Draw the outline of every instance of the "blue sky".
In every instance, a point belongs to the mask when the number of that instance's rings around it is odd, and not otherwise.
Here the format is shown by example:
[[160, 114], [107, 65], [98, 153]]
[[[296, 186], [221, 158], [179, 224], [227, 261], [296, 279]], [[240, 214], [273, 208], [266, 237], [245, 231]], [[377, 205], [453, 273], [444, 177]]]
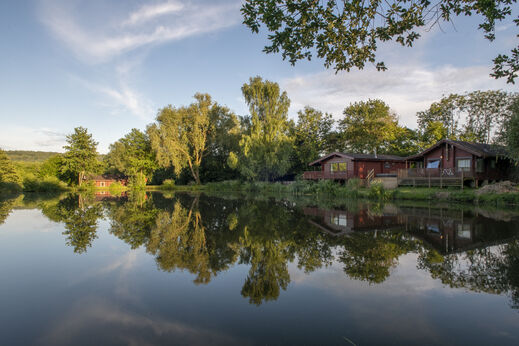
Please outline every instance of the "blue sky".
[[338, 119], [343, 109], [351, 102], [381, 97], [399, 115], [401, 123], [411, 127], [416, 127], [415, 114], [447, 93], [492, 89], [519, 91], [518, 87], [489, 77], [492, 58], [518, 45], [515, 29], [509, 22], [498, 23], [496, 41], [489, 43], [477, 29], [479, 18], [455, 18], [453, 24], [444, 23], [441, 30], [437, 27], [425, 33], [413, 48], [404, 48], [391, 43], [380, 45], [379, 56], [390, 69], [386, 72], [378, 72], [370, 66], [361, 71], [335, 73], [324, 68], [321, 61], [302, 62], [292, 66], [278, 55], [265, 55], [261, 50], [267, 42], [266, 33], [252, 34], [241, 22], [240, 1], [230, 0], [193, 1], [169, 0], [144, 1], [2, 0], [0, 6], [0, 148], [7, 149], [62, 151], [66, 135], [77, 126], [87, 127], [99, 143], [99, 151], [105, 153], [109, 145], [135, 127], [142, 129], [154, 119], [158, 109], [168, 104], [177, 106], [189, 104], [195, 92], [208, 92], [219, 103], [227, 105], [238, 114], [248, 114], [239, 88], [252, 76], [258, 75], [277, 82], [286, 90], [292, 102], [289, 116], [294, 117], [306, 104], [331, 113]]

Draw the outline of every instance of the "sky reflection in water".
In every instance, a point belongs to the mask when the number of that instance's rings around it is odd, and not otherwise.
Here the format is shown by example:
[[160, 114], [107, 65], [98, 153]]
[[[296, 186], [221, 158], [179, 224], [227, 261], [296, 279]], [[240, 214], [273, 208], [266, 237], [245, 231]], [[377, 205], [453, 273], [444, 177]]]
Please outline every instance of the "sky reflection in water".
[[338, 204], [299, 199], [218, 197], [182, 194], [168, 195], [153, 193], [120, 198], [65, 196], [58, 198], [24, 197], [0, 202], [0, 307], [0, 344], [273, 344], [410, 344], [519, 344], [519, 211], [452, 206], [373, 204], [358, 202]]

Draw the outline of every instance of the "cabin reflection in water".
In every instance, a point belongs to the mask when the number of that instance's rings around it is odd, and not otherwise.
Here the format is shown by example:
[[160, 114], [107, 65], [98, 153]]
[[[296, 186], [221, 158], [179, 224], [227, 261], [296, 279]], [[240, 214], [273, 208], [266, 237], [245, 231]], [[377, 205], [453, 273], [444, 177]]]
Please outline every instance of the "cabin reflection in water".
[[374, 211], [367, 208], [355, 211], [343, 210], [332, 210], [308, 207], [303, 209], [306, 216], [314, 216], [313, 220], [308, 221], [330, 235], [338, 236], [345, 235], [355, 232], [361, 231], [382, 230], [398, 227], [405, 224], [405, 220], [402, 216], [398, 214], [398, 210], [393, 206], [387, 205], [380, 211]]
[[370, 210], [369, 206], [355, 211], [331, 209], [310, 208], [304, 208], [305, 215], [311, 216], [309, 222], [332, 236], [349, 236], [356, 232], [365, 232], [381, 230], [404, 230], [431, 245], [443, 254], [465, 251], [472, 249], [504, 243], [519, 235], [519, 229], [511, 225], [509, 221], [518, 216], [501, 215], [489, 213], [483, 210], [457, 210], [450, 207], [397, 207], [393, 205], [385, 205], [382, 209]]

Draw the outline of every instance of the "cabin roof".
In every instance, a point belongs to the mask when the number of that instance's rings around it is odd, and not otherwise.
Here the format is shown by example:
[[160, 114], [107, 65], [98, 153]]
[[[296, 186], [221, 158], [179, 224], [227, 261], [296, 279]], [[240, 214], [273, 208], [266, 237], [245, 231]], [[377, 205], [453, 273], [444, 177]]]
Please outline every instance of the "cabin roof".
[[446, 139], [444, 139], [439, 141], [434, 145], [430, 147], [418, 154], [410, 156], [406, 158], [407, 160], [420, 158], [429, 152], [437, 148], [441, 145], [447, 143], [464, 150], [476, 156], [485, 158], [488, 157], [504, 156], [506, 153], [506, 147], [498, 145], [493, 145], [482, 143], [477, 143], [461, 141]]
[[367, 154], [351, 153], [333, 152], [318, 159], [310, 163], [309, 162], [309, 166], [317, 165], [324, 161], [328, 160], [334, 157], [340, 157], [348, 159], [355, 161], [403, 161], [406, 159], [403, 157], [392, 155], [381, 155]]
[[126, 179], [126, 177], [121, 175], [110, 174], [96, 175], [92, 174], [85, 177], [89, 180], [100, 181], [113, 181], [122, 180]]

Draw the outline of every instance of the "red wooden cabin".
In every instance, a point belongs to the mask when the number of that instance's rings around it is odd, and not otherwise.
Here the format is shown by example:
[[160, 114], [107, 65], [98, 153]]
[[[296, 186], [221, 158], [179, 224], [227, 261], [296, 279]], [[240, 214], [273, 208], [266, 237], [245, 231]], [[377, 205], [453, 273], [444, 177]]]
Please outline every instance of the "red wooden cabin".
[[505, 148], [501, 146], [444, 139], [419, 154], [406, 158], [406, 169], [399, 172], [399, 178], [420, 177], [424, 178], [429, 177], [436, 177], [451, 178], [461, 177], [473, 180], [477, 183], [505, 180], [509, 178], [511, 167], [511, 161], [505, 157]]
[[303, 179], [316, 180], [326, 179], [339, 180], [347, 180], [353, 178], [365, 179], [372, 169], [375, 176], [392, 175], [396, 176], [398, 169], [406, 169], [405, 159], [399, 156], [389, 155], [382, 155], [360, 154], [334, 152], [310, 163], [309, 166], [316, 168], [318, 170], [304, 172]]
[[96, 187], [108, 187], [114, 183], [118, 182], [125, 186], [127, 185], [128, 180], [126, 177], [108, 174], [103, 174], [105, 175], [93, 175], [88, 177], [87, 180], [89, 181], [93, 181]]

